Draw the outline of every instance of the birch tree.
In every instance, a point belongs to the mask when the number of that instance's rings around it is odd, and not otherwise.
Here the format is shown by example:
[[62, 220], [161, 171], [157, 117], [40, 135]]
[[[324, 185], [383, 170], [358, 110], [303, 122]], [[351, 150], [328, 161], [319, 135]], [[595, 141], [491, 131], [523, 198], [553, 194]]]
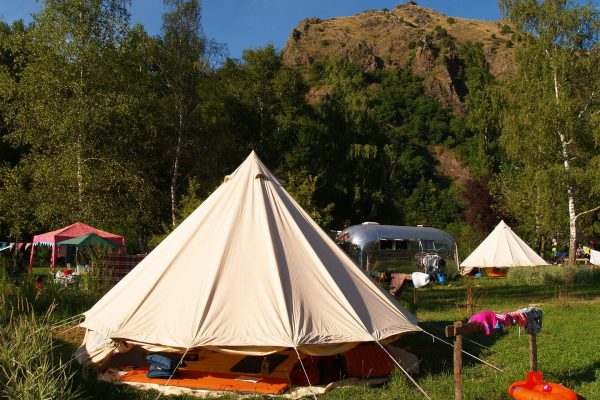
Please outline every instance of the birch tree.
[[200, 97], [197, 90], [202, 74], [208, 68], [207, 53], [207, 43], [201, 25], [201, 8], [199, 0], [163, 0], [167, 10], [163, 15], [163, 34], [158, 43], [157, 62], [164, 90], [164, 114], [166, 118], [165, 136], [167, 153], [171, 159], [170, 172], [170, 216], [172, 227], [177, 224], [177, 196], [180, 183], [180, 170], [183, 162], [185, 145], [197, 131], [194, 121], [197, 120], [200, 103]]
[[554, 197], [531, 192], [530, 197], [561, 199], [569, 234], [569, 262], [574, 263], [577, 240], [577, 223], [580, 218], [600, 210], [600, 195], [592, 184], [600, 178], [597, 169], [587, 168], [597, 161], [600, 145], [594, 138], [599, 128], [597, 116], [600, 108], [600, 63], [598, 43], [600, 25], [598, 10], [590, 5], [582, 6], [570, 0], [500, 0], [500, 6], [505, 16], [526, 35], [525, 45], [517, 51], [517, 72], [508, 84], [509, 106], [504, 115], [503, 144], [512, 160], [529, 171], [535, 170], [551, 176], [551, 185], [543, 185], [553, 192]]

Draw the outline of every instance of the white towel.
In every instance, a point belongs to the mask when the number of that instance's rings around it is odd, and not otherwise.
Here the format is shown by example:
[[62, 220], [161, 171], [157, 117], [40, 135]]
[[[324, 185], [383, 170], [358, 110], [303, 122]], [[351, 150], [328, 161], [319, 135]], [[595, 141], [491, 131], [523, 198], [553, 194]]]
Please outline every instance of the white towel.
[[590, 262], [591, 264], [600, 266], [600, 251], [598, 251], [591, 249], [590, 252]]
[[426, 286], [429, 282], [431, 277], [427, 274], [419, 272], [413, 272], [412, 275], [412, 279], [414, 287], [418, 289], [419, 288]]

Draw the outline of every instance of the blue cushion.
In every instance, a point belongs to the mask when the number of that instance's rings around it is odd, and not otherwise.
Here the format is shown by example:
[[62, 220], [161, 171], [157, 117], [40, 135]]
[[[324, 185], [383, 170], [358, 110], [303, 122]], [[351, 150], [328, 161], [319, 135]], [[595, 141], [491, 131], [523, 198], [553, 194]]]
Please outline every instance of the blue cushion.
[[177, 367], [177, 362], [165, 356], [158, 354], [151, 354], [146, 357], [146, 359], [151, 366], [155, 366], [163, 370], [172, 371]]
[[168, 370], [162, 369], [153, 365], [151, 365], [146, 377], [151, 378], [168, 379], [177, 375], [177, 371]]

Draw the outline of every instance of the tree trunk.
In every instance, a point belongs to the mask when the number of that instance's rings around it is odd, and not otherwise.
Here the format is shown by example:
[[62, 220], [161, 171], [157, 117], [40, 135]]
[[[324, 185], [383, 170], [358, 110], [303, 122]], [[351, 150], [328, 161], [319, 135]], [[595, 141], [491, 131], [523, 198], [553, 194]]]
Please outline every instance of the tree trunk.
[[147, 247], [148, 249], [148, 244], [147, 237], [144, 232], [141, 229], [138, 233], [138, 239], [139, 253], [141, 254], [145, 254], [148, 252]]
[[544, 257], [545, 249], [546, 240], [543, 236], [542, 238], [540, 252], [541, 253], [539, 253], [542, 258], [546, 258]]
[[12, 259], [12, 275], [16, 275], [18, 271], [18, 263], [19, 243], [20, 237], [21, 236], [17, 235], [15, 237], [15, 241], [13, 250]]
[[[570, 159], [568, 149], [568, 144], [564, 134], [559, 128], [557, 132], [560, 140], [563, 162], [564, 169], [567, 182], [568, 209], [569, 213], [569, 249], [568, 264], [575, 264], [577, 235], [576, 222], [576, 210], [573, 189], [570, 178]], [[559, 91], [557, 74], [555, 70], [553, 75], [556, 103], [558, 107], [559, 101]]]
[[575, 204], [573, 195], [573, 191], [570, 183], [568, 187], [569, 205], [569, 230], [570, 234], [569, 247], [569, 253], [568, 264], [575, 264], [576, 253], [577, 235], [576, 221]]
[[543, 241], [541, 233], [540, 212], [540, 202], [541, 204], [540, 198], [541, 196], [540, 191], [539, 184], [536, 183], [536, 192], [535, 215], [535, 247], [539, 250], [541, 246], [541, 242]]
[[[78, 128], [76, 149], [77, 153], [77, 177], [78, 197], [79, 211], [81, 216], [83, 209], [83, 160], [82, 156], [83, 146], [83, 124], [81, 116], [81, 111], [78, 112], [79, 120], [79, 126]], [[79, 75], [80, 80], [79, 85], [79, 91], [80, 101], [83, 97], [84, 92], [83, 87], [84, 77], [83, 65], [80, 65], [79, 71]], [[82, 22], [82, 12], [79, 13], [80, 25]], [[81, 56], [80, 58], [79, 63], [82, 64]], [[78, 40], [83, 41], [81, 38]]]
[[77, 148], [77, 177], [78, 197], [78, 201], [80, 212], [82, 211], [83, 199], [83, 182], [82, 161], [82, 157], [81, 150], [82, 152], [81, 138], [81, 134], [78, 135]]
[[178, 136], [177, 143], [175, 151], [175, 155], [173, 171], [171, 182], [171, 212], [172, 226], [175, 227], [176, 223], [176, 191], [178, 176], [178, 171], [180, 162], [181, 144], [182, 146], [183, 126], [184, 119], [183, 110], [183, 100], [180, 96], [179, 103], [179, 117]]

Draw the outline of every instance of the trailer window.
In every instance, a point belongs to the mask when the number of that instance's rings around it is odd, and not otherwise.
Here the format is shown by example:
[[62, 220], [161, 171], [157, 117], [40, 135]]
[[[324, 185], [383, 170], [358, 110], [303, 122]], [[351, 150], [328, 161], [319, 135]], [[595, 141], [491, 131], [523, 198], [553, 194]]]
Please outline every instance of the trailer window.
[[404, 240], [394, 239], [380, 239], [379, 244], [380, 251], [381, 250], [403, 250], [408, 249], [408, 241]]
[[407, 250], [408, 248], [408, 241], [406, 240], [395, 240], [395, 245], [396, 245], [395, 249], [398, 250]]
[[379, 243], [379, 246], [380, 250], [394, 250], [394, 242], [393, 240], [381, 239]]
[[424, 251], [436, 250], [435, 245], [433, 240], [420, 240], [421, 250]]

